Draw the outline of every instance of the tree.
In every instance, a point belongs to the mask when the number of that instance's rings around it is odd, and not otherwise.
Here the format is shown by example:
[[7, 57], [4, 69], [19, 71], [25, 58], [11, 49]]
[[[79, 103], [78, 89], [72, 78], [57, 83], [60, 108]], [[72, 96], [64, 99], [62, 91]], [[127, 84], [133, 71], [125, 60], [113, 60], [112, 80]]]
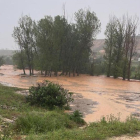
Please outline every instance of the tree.
[[15, 52], [12, 58], [13, 58], [14, 65], [16, 65], [18, 69], [22, 69], [25, 76], [25, 73], [26, 75], [25, 68], [27, 65], [27, 59], [24, 51], [18, 50], [20, 51]]
[[105, 53], [104, 57], [105, 61], [107, 76], [108, 77], [110, 77], [111, 73], [111, 71], [113, 60], [113, 53], [115, 42], [115, 34], [114, 36], [115, 29], [117, 25], [116, 22], [117, 24], [117, 20], [115, 16], [111, 16], [113, 17], [110, 17], [109, 23], [107, 24], [105, 32], [105, 37], [106, 35], [105, 42], [105, 48], [104, 46]]
[[13, 36], [15, 40], [19, 46], [19, 47], [21, 51], [24, 50], [27, 57], [27, 64], [29, 68], [30, 75], [34, 74], [33, 73], [34, 65], [34, 56], [35, 48], [34, 33], [34, 21], [32, 21], [32, 19], [28, 16], [24, 16], [20, 18], [19, 21], [19, 27], [14, 27]]
[[76, 44], [78, 44], [77, 51], [76, 68], [73, 70], [79, 72], [80, 68], [82, 70], [85, 65], [89, 62], [89, 57], [91, 53], [91, 46], [93, 45], [92, 42], [93, 44], [93, 39], [95, 39], [95, 37], [99, 31], [100, 29], [100, 24], [101, 26], [100, 22], [97, 17], [95, 13], [94, 12], [90, 12], [90, 10], [85, 10], [81, 9], [76, 13], [75, 14], [76, 28], [78, 36], [77, 39], [78, 39], [78, 43]]
[[0, 65], [1, 67], [4, 63], [4, 57], [2, 56], [0, 56]]
[[129, 81], [130, 80], [130, 76], [131, 62], [132, 58], [135, 53], [136, 47], [136, 33], [138, 25], [138, 20], [139, 20], [137, 16], [136, 18], [136, 16], [132, 18], [133, 17], [127, 17], [129, 16], [125, 17], [124, 17], [126, 21], [125, 37], [124, 46], [124, 60], [123, 75], [123, 80], [127, 79], [126, 78], [126, 74]]
[[90, 49], [92, 45], [93, 40], [99, 31], [100, 27], [100, 23], [94, 12], [90, 12], [89, 10], [84, 10], [80, 9], [75, 15], [75, 23], [69, 23], [65, 16], [56, 16], [53, 18], [50, 16], [46, 16], [37, 22], [33, 21], [30, 17], [26, 16], [20, 18], [19, 23], [19, 27], [14, 28], [13, 36], [18, 45], [20, 49], [21, 56], [19, 56], [21, 60], [23, 54], [25, 54], [27, 60], [25, 64], [29, 67], [30, 75], [34, 74], [33, 73], [33, 69], [41, 70], [42, 75], [45, 70], [45, 75], [51, 76], [53, 71], [55, 76], [57, 76], [59, 70], [62, 72], [61, 75], [71, 75], [72, 71], [74, 77], [76, 72], [78, 76], [80, 73], [85, 72], [89, 64], [89, 58], [91, 51]]
[[[118, 76], [122, 76], [124, 81], [125, 80], [127, 76], [128, 80], [130, 80], [130, 74], [131, 64], [132, 58], [135, 53], [136, 47], [136, 32], [138, 25], [138, 18], [136, 17], [132, 18], [127, 16], [126, 18], [124, 15], [122, 19], [120, 19], [116, 18], [114, 22], [114, 26], [111, 21], [108, 23], [105, 34], [106, 35], [106, 39], [105, 44], [106, 45], [105, 49], [106, 55], [105, 53], [105, 58], [107, 66], [107, 75], [109, 78], [110, 74], [110, 69], [112, 69], [112, 71], [114, 78], [117, 78]], [[113, 30], [112, 31], [112, 27], [115, 27], [113, 28]]]
[[37, 50], [37, 55], [36, 55], [39, 62], [38, 61], [38, 66], [41, 71], [45, 71], [45, 74], [46, 76], [48, 69], [50, 72], [53, 64], [53, 56], [54, 58], [53, 51], [52, 34], [53, 21], [52, 17], [48, 16], [44, 17], [43, 19], [39, 20], [36, 26], [36, 30], [35, 35]]
[[123, 50], [124, 34], [124, 22], [119, 20], [117, 20], [117, 25], [115, 29], [114, 36], [115, 34], [115, 43], [113, 53], [113, 74], [114, 78], [116, 78], [122, 75], [122, 66]]
[[68, 36], [70, 32], [69, 31], [69, 25], [66, 19], [64, 18], [66, 17], [57, 16], [54, 18], [53, 35], [53, 40], [55, 57], [55, 61], [54, 61], [55, 63], [54, 68], [57, 76], [57, 72], [59, 68], [60, 70], [61, 68], [62, 72], [61, 74], [64, 75], [65, 71], [67, 74], [67, 68], [68, 64], [69, 54], [70, 52], [69, 51]]

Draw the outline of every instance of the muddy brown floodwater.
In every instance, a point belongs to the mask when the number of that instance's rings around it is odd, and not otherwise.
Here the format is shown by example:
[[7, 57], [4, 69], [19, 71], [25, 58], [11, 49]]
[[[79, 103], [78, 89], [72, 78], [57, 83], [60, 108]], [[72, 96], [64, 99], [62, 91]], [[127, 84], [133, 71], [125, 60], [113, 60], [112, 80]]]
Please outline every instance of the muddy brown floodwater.
[[96, 76], [81, 75], [77, 77], [67, 77], [63, 76], [55, 77], [40, 77], [42, 76], [34, 77], [23, 77], [19, 75], [23, 72], [20, 70], [14, 70], [12, 65], [5, 65], [0, 68], [0, 83], [4, 84], [5, 85], [17, 87], [22, 88], [28, 88], [33, 85], [36, 85], [36, 82], [44, 80], [48, 80], [59, 83], [59, 84], [63, 85], [63, 87], [75, 93], [74, 95], [75, 101], [71, 104], [72, 110], [79, 110], [84, 114], [84, 118], [86, 122], [91, 122], [100, 120], [102, 116], [108, 116], [112, 114], [117, 117], [119, 116], [122, 121], [123, 121], [131, 114], [137, 117], [140, 117], [140, 82], [134, 82], [124, 81], [120, 79], [118, 79], [108, 78], [104, 76], [100, 76], [96, 77]]

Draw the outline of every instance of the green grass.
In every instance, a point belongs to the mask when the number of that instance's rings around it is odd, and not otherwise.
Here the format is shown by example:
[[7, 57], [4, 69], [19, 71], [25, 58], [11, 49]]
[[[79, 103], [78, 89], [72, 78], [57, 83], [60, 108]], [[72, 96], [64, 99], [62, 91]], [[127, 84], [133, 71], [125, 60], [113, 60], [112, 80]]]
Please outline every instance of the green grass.
[[[96, 140], [105, 139], [109, 137], [116, 136], [118, 136], [126, 134], [133, 135], [140, 131], [140, 121], [136, 119], [131, 117], [126, 120], [125, 122], [121, 122], [116, 118], [112, 116], [110, 116], [107, 120], [104, 118], [98, 122], [94, 122], [84, 128], [79, 128], [81, 114], [77, 112], [76, 112], [71, 115], [64, 113], [64, 111], [59, 109], [51, 111], [46, 110], [46, 109], [34, 106], [30, 106], [26, 101], [25, 97], [21, 95], [16, 94], [15, 92], [20, 89], [7, 87], [0, 85], [0, 103], [2, 107], [0, 107], [0, 115], [3, 117], [12, 119], [13, 117], [17, 117], [16, 121], [12, 124], [7, 125], [7, 127], [0, 132], [0, 139], [5, 140], [19, 140], [23, 138], [27, 140]], [[1, 119], [0, 120], [0, 125], [6, 124]], [[2, 108], [4, 107], [2, 106], [7, 106], [7, 108]]]
[[12, 128], [15, 132], [26, 135], [27, 134], [34, 133], [38, 134], [39, 133], [46, 133], [51, 131], [52, 132], [61, 129], [69, 129], [76, 128], [77, 126], [77, 125], [74, 121], [70, 120], [70, 116], [62, 111], [47, 111], [46, 113], [40, 112], [32, 112], [25, 115], [24, 116], [20, 116], [15, 122], [15, 123]]
[[140, 131], [140, 122], [137, 120], [133, 118], [128, 118], [126, 122], [120, 122], [120, 121], [115, 119], [108, 122], [103, 119], [100, 122], [92, 123], [87, 127], [83, 129], [78, 129], [66, 130], [62, 130], [54, 131], [53, 134], [53, 136], [51, 132], [50, 132], [46, 134], [36, 135], [31, 134], [27, 136], [27, 140], [41, 140], [45, 139], [50, 140], [96, 140], [105, 139], [109, 137], [115, 136], [119, 136], [125, 134], [134, 135], [139, 129]]
[[11, 119], [14, 117], [17, 117], [27, 112], [34, 111], [34, 110], [37, 111], [45, 111], [45, 109], [38, 107], [34, 106], [30, 106], [29, 103], [26, 103], [26, 100], [24, 96], [22, 95], [16, 94], [15, 92], [19, 90], [21, 90], [21, 89], [9, 87], [4, 86], [0, 85], [0, 114], [3, 118], [4, 117]]

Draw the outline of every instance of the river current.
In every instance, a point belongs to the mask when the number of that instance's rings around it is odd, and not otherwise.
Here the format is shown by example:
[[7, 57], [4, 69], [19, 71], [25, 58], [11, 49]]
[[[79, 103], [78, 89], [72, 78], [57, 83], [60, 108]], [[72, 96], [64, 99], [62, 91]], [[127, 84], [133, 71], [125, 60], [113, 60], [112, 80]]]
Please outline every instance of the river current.
[[116, 117], [120, 117], [120, 120], [124, 121], [128, 116], [133, 115], [137, 117], [140, 117], [140, 82], [132, 81], [124, 81], [120, 79], [106, 78], [108, 77], [102, 76], [96, 76], [82, 75], [74, 77], [59, 76], [57, 77], [52, 76], [52, 77], [33, 76], [29, 77], [25, 77], [21, 76], [22, 70], [15, 70], [12, 65], [5, 65], [0, 67], [0, 83], [5, 84], [3, 85], [11, 86], [28, 89], [31, 85], [36, 85], [36, 81], [37, 82], [44, 80], [49, 80], [60, 84], [65, 88], [75, 93], [74, 96], [75, 100], [73, 104], [71, 104], [71, 107], [75, 110], [80, 110], [84, 114], [84, 118], [87, 122], [91, 122], [100, 120], [103, 116], [107, 117], [111, 114], [115, 116]]

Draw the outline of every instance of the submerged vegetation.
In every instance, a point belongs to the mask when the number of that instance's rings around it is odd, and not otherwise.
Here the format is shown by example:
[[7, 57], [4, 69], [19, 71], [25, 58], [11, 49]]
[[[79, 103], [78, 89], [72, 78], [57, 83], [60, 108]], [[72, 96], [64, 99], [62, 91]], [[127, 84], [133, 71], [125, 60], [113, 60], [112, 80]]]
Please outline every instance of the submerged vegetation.
[[26, 74], [26, 68], [28, 68], [30, 75], [34, 75], [34, 70], [40, 70], [40, 72], [46, 76], [52, 76], [52, 74], [56, 76], [61, 75], [75, 76], [75, 75], [79, 76], [80, 73], [84, 73], [92, 75], [98, 75], [105, 74], [109, 77], [112, 76], [115, 78], [122, 77], [123, 80], [132, 78], [139, 79], [140, 75], [137, 71], [132, 68], [132, 60], [134, 55], [136, 55], [136, 49], [137, 45], [136, 38], [136, 34], [138, 26], [138, 19], [135, 15], [135, 17], [124, 16], [120, 19], [115, 16], [110, 17], [110, 19], [106, 27], [104, 49], [105, 53], [94, 52], [90, 49], [94, 45], [94, 41], [96, 37], [97, 33], [99, 33], [101, 24], [96, 14], [88, 9], [85, 10], [81, 9], [74, 14], [74, 23], [69, 23], [69, 21], [63, 16], [58, 15], [54, 17], [46, 16], [38, 21], [34, 21], [28, 16], [24, 16], [19, 19], [18, 26], [14, 28], [13, 35], [14, 38], [19, 47], [19, 51], [18, 51], [13, 55], [13, 59], [14, 63], [19, 69], [23, 69], [23, 73]]
[[45, 17], [36, 22], [32, 20], [30, 16], [24, 16], [19, 19], [19, 26], [14, 28], [13, 36], [18, 45], [20, 50], [13, 56], [14, 61], [18, 68], [23, 69], [25, 75], [25, 67], [28, 67], [31, 76], [34, 74], [34, 69], [39, 70], [46, 75], [51, 76], [53, 71], [56, 77], [61, 70], [61, 75], [71, 75], [71, 72], [75, 77], [76, 73], [79, 75], [79, 73], [88, 72], [87, 68], [89, 67], [89, 57], [91, 54], [91, 48], [94, 38], [95, 40], [96, 35], [99, 31], [100, 27], [100, 22], [97, 17], [95, 13], [89, 10], [85, 10], [81, 9], [74, 14], [74, 23], [69, 23], [65, 16], [60, 16], [60, 15], [53, 17], [49, 16], [45, 16]]
[[105, 42], [105, 61], [107, 69], [107, 75], [109, 78], [112, 74], [114, 77], [114, 78], [123, 77], [123, 80], [127, 79], [130, 80], [131, 72], [132, 57], [136, 54], [136, 48], [137, 44], [136, 39], [136, 33], [138, 26], [138, 17], [134, 16], [136, 17], [123, 16], [121, 20], [114, 16], [112, 17], [111, 17], [109, 22], [107, 25], [105, 33], [106, 37]]

